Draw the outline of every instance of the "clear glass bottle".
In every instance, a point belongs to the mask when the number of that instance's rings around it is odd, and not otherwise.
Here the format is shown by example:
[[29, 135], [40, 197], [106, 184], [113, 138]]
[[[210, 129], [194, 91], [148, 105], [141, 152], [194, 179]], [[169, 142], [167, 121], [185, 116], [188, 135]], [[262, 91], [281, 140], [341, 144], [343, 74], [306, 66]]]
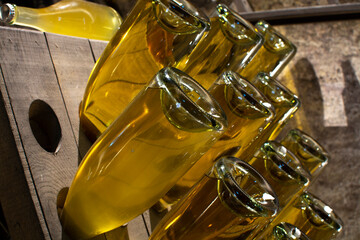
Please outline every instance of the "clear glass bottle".
[[321, 172], [328, 163], [329, 159], [329, 155], [327, 151], [314, 139], [310, 136], [302, 131], [298, 129], [293, 129], [288, 132], [288, 134], [279, 142], [284, 146], [296, 155], [301, 162], [305, 169], [309, 171], [313, 180], [318, 177]]
[[80, 109], [80, 119], [81, 127], [89, 138], [96, 139], [116, 118], [127, 106], [131, 101], [146, 85], [159, 70], [167, 66], [175, 66], [177, 62], [189, 55], [200, 39], [210, 26], [210, 20], [185, 0], [138, 0], [136, 4], [123, 23], [120, 29], [109, 43], [94, 67], [88, 81]]
[[174, 206], [171, 210], [158, 224], [148, 240], [186, 240], [193, 239], [200, 240], [217, 239], [225, 231], [234, 225], [238, 226], [236, 236], [243, 240], [247, 239], [251, 239], [258, 229], [267, 224], [276, 214], [278, 210], [278, 203], [276, 195], [264, 178], [248, 164], [236, 158], [227, 156], [221, 158], [215, 163], [213, 168], [208, 175], [204, 176], [179, 203]]
[[255, 155], [248, 163], [252, 166], [267, 180], [274, 190], [278, 197], [279, 201], [279, 205], [281, 209], [295, 196], [302, 193], [309, 185], [310, 181], [310, 174], [305, 170], [300, 162], [290, 151], [280, 144], [274, 141], [270, 141], [265, 143]]
[[111, 7], [82, 0], [62, 0], [52, 5], [44, 8], [30, 8], [8, 3], [4, 4], [0, 7], [0, 22], [12, 25], [16, 25], [30, 27], [41, 31], [73, 36], [94, 39], [109, 41], [114, 35], [121, 24], [122, 20], [119, 14], [113, 9]]
[[246, 66], [260, 48], [264, 41], [262, 35], [256, 31], [252, 25], [225, 5], [219, 3], [214, 14], [210, 19], [211, 23], [211, 27], [209, 31], [201, 40], [189, 57], [180, 62], [175, 66], [179, 69], [187, 73], [207, 89], [212, 85], [215, 81], [224, 71], [229, 70], [238, 71]]
[[262, 47], [256, 54], [248, 65], [242, 70], [239, 73], [244, 77], [251, 81], [258, 73], [263, 72], [268, 73], [272, 77], [277, 77], [285, 67], [295, 55], [297, 50], [294, 44], [290, 41], [278, 31], [265, 21], [260, 21], [255, 24], [255, 30], [260, 33], [263, 37], [265, 41]]
[[253, 138], [257, 136], [262, 130], [273, 118], [275, 113], [273, 107], [268, 101], [252, 84], [235, 73], [236, 72], [228, 71], [221, 75], [209, 89], [210, 93], [220, 105], [226, 114], [228, 122], [228, 128], [221, 138], [213, 145], [175, 185], [160, 201], [153, 209], [160, 211], [174, 204], [189, 191], [192, 186], [207, 172], [208, 172], [218, 158], [225, 155], [230, 155], [234, 152], [242, 152], [245, 147], [253, 141]]
[[317, 197], [306, 191], [290, 202], [273, 220], [267, 229], [257, 236], [255, 240], [260, 240], [264, 238], [273, 227], [282, 222], [286, 222], [295, 226], [307, 235], [309, 239], [316, 240], [326, 240], [335, 239], [343, 229], [343, 222], [336, 214], [333, 209]]
[[225, 114], [213, 97], [195, 81], [187, 75], [176, 69], [170, 68], [163, 68], [137, 96], [126, 109], [102, 135], [94, 144], [83, 159], [69, 190], [61, 216], [64, 231], [75, 239], [86, 239], [116, 228], [128, 222], [156, 203], [197, 160], [216, 142], [226, 129], [227, 123]]
[[259, 89], [259, 91], [269, 99], [270, 103], [274, 106], [275, 110], [275, 116], [259, 135], [252, 142], [245, 151], [237, 153], [236, 156], [246, 161], [251, 158], [254, 154], [266, 141], [271, 140], [275, 140], [283, 128], [296, 112], [300, 106], [300, 102], [299, 98], [282, 84], [274, 78], [265, 73], [259, 73], [256, 78], [251, 81], [254, 86]]

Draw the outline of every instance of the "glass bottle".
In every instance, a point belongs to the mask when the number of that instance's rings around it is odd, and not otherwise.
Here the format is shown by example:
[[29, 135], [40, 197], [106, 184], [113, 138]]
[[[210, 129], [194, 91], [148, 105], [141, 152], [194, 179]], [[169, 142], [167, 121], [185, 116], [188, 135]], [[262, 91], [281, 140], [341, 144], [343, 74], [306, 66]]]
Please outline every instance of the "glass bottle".
[[227, 124], [225, 113], [211, 95], [189, 76], [174, 68], [166, 68], [161, 70], [148, 85], [138, 95], [126, 109], [102, 135], [94, 144], [83, 159], [69, 190], [64, 206], [61, 218], [64, 230], [75, 239], [86, 239], [118, 227], [128, 222], [156, 203], [176, 182], [219, 138], [225, 131]]
[[271, 120], [274, 116], [274, 110], [272, 106], [264, 96], [250, 83], [232, 71], [227, 71], [220, 76], [214, 84], [210, 87], [209, 92], [213, 96], [223, 109], [227, 117], [228, 123], [228, 128], [221, 138], [213, 145], [175, 185], [160, 201], [153, 209], [161, 211], [176, 203], [179, 199], [187, 193], [190, 189], [204, 174], [210, 170], [217, 158], [226, 155], [230, 155], [234, 152], [241, 152], [262, 130]]
[[335, 239], [343, 229], [343, 222], [336, 214], [333, 209], [317, 197], [306, 191], [289, 203], [273, 220], [269, 227], [256, 238], [256, 240], [264, 239], [270, 229], [274, 226], [281, 222], [287, 222], [297, 227], [308, 236], [311, 240], [326, 240]]
[[280, 144], [274, 141], [270, 141], [265, 143], [248, 163], [258, 171], [267, 180], [274, 190], [278, 197], [280, 208], [283, 208], [295, 195], [304, 191], [310, 182], [310, 175], [303, 167], [300, 162], [290, 151]]
[[96, 139], [116, 118], [139, 92], [161, 68], [168, 66], [175, 66], [179, 60], [188, 56], [203, 35], [210, 27], [209, 19], [185, 0], [138, 0], [119, 30], [108, 44], [100, 58], [95, 65], [89, 78], [80, 109], [80, 119], [81, 127], [90, 139]]
[[248, 164], [236, 158], [227, 156], [219, 159], [215, 164], [211, 172], [203, 177], [180, 202], [173, 207], [158, 224], [148, 240], [183, 240], [194, 239], [198, 240], [215, 239], [234, 224], [243, 226], [237, 232], [237, 236], [241, 236], [241, 239], [252, 239], [253, 234], [260, 228], [265, 225], [276, 215], [278, 208], [278, 202], [275, 193], [263, 177]]
[[110, 7], [82, 0], [62, 0], [52, 5], [44, 8], [37, 9], [19, 6], [9, 3], [3, 4], [0, 8], [0, 22], [12, 25], [16, 25], [30, 27], [44, 32], [48, 32], [79, 37], [109, 41], [117, 31], [122, 21], [122, 19], [116, 11]]
[[265, 73], [259, 73], [256, 78], [250, 82], [263, 94], [269, 99], [270, 103], [274, 106], [275, 110], [275, 116], [266, 127], [263, 131], [259, 133], [259, 134], [247, 148], [247, 149], [242, 152], [237, 153], [236, 156], [246, 161], [251, 158], [254, 154], [266, 141], [271, 140], [275, 140], [283, 128], [286, 124], [293, 116], [296, 112], [300, 106], [300, 101], [296, 95], [294, 94], [282, 84], [274, 78]]
[[246, 66], [260, 48], [264, 41], [261, 34], [257, 33], [252, 25], [225, 5], [220, 4], [216, 7], [215, 16], [210, 18], [211, 23], [211, 27], [209, 31], [201, 40], [189, 57], [180, 62], [175, 66], [179, 69], [185, 72], [191, 76], [207, 89], [208, 89], [223, 72], [227, 70], [231, 70], [238, 71]]
[[239, 72], [241, 75], [251, 81], [258, 73], [263, 72], [268, 73], [272, 77], [277, 77], [285, 67], [295, 55], [297, 50], [294, 44], [293, 44], [284, 36], [269, 24], [265, 21], [260, 21], [255, 24], [255, 30], [260, 33], [263, 37], [265, 41], [263, 45], [250, 62], [244, 69]]
[[280, 143], [288, 149], [297, 156], [297, 157], [301, 162], [305, 169], [309, 171], [313, 180], [318, 176], [327, 164], [329, 159], [329, 155], [327, 151], [314, 139], [310, 136], [302, 131], [298, 129], [291, 129], [288, 133], [281, 141]]

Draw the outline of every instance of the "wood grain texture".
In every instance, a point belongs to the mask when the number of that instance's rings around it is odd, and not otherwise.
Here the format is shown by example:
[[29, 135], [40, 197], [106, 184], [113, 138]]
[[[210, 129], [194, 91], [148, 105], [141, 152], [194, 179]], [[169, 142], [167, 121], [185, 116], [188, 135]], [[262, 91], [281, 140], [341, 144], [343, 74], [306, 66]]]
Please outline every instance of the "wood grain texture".
[[[3, 71], [0, 77], [1, 92], [5, 93], [3, 107], [4, 114], [0, 118], [1, 128], [5, 128], [4, 132], [5, 136], [0, 143], [0, 154], [10, 159], [12, 164], [5, 161], [0, 162], [1, 172], [6, 172], [0, 178], [3, 187], [15, 180], [16, 188], [5, 188], [0, 199], [14, 239], [70, 239], [62, 231], [57, 212], [57, 196], [61, 189], [69, 187], [77, 169], [78, 163], [92, 144], [86, 139], [79, 128], [78, 108], [90, 73], [95, 63], [95, 59], [100, 56], [107, 43], [102, 41], [92, 41], [85, 39], [11, 28], [1, 27], [0, 36], [0, 66]], [[60, 123], [62, 136], [59, 151], [55, 154], [45, 151], [39, 144], [34, 136], [29, 123], [29, 107], [36, 100], [41, 100], [48, 104], [54, 111]], [[147, 240], [148, 234], [141, 215], [128, 224], [127, 228], [122, 227], [96, 237], [92, 240], [121, 239], [129, 235], [131, 240]], [[19, 196], [15, 195], [21, 192]]]
[[[59, 191], [64, 187], [69, 186], [77, 168], [78, 152], [66, 110], [54, 70], [44, 35], [41, 33], [30, 31], [15, 30], [7, 28], [2, 28], [0, 32], [0, 62], [2, 69], [7, 91], [10, 98], [14, 116], [18, 129], [23, 149], [31, 171], [37, 194], [40, 200], [41, 211], [44, 216], [45, 224], [50, 233], [51, 239], [61, 239], [61, 226], [58, 220], [56, 205], [56, 198]], [[52, 107], [57, 116], [61, 126], [62, 132], [62, 137], [60, 151], [55, 155], [44, 150], [35, 139], [29, 124], [29, 107], [32, 102], [38, 99], [43, 100]]]
[[[34, 187], [31, 177], [28, 182], [25, 175], [30, 177], [29, 170], [27, 163], [23, 168], [22, 159], [26, 163], [24, 155], [18, 152], [16, 143], [6, 109], [10, 110], [10, 106], [5, 107], [4, 96], [8, 103], [7, 93], [2, 94], [0, 93], [0, 130], [1, 134], [0, 143], [0, 200], [5, 216], [7, 216], [7, 223], [9, 230], [12, 239], [45, 239], [33, 199], [31, 194], [35, 194]], [[0, 78], [1, 86], [4, 86], [1, 69], [0, 70]], [[39, 205], [36, 196], [35, 199], [38, 207]], [[1, 87], [2, 90], [6, 90], [6, 88]], [[23, 158], [20, 157], [21, 154]]]

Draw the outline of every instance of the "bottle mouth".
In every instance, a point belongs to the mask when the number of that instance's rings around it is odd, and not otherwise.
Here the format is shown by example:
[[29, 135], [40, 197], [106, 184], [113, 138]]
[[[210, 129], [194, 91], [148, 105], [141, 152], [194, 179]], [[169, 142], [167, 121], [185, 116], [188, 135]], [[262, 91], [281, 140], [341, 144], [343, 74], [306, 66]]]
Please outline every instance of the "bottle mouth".
[[299, 155], [305, 159], [305, 160], [313, 162], [321, 162], [321, 165], [324, 166], [328, 163], [329, 155], [325, 149], [316, 141], [311, 137], [298, 129], [292, 129], [288, 134], [289, 138], [291, 138], [292, 142], [293, 142], [297, 143], [301, 150], [302, 151], [298, 151]]
[[285, 222], [282, 222], [274, 227], [273, 230], [273, 236], [274, 236], [276, 240], [310, 240], [306, 235], [305, 233], [304, 233], [299, 229], [293, 225]]
[[228, 39], [232, 41], [236, 44], [240, 44], [244, 45], [251, 44], [259, 44], [259, 49], [264, 40], [260, 33], [256, 33], [255, 29], [252, 24], [247, 21], [223, 4], [218, 4], [216, 8], [216, 13], [222, 26], [222, 30], [225, 36], [228, 36]]
[[329, 228], [333, 229], [337, 233], [343, 230], [343, 223], [341, 219], [336, 215], [332, 208], [331, 208], [322, 201], [313, 195], [305, 191], [300, 197], [302, 204], [302, 208], [305, 215], [310, 222], [317, 227], [326, 229]]
[[233, 113], [241, 117], [244, 117], [252, 119], [261, 118], [266, 118], [270, 119], [274, 116], [275, 112], [273, 105], [258, 91], [256, 87], [236, 73], [231, 71], [228, 71], [223, 73], [221, 77], [226, 85], [224, 95], [229, 108], [230, 108]]
[[193, 132], [208, 131], [225, 131], [227, 127], [227, 119], [223, 110], [215, 99], [198, 83], [185, 73], [175, 68], [166, 67], [160, 70], [156, 76], [156, 82], [162, 90], [161, 93], [161, 101], [164, 114], [171, 123], [179, 129]]
[[274, 141], [265, 142], [261, 148], [261, 150], [265, 155], [265, 165], [267, 169], [273, 178], [278, 180], [282, 182], [290, 182], [295, 181], [305, 186], [309, 185], [310, 179], [310, 175], [303, 167], [300, 161], [296, 157], [296, 156], [280, 144]]
[[272, 103], [275, 107], [287, 106], [292, 108], [296, 107], [297, 110], [300, 106], [300, 102], [299, 98], [288, 89], [282, 84], [274, 78], [269, 76], [269, 74], [262, 72], [260, 72], [255, 78], [252, 82]]
[[0, 22], [8, 24], [11, 24], [13, 22], [15, 15], [15, 10], [16, 6], [15, 4], [5, 3], [0, 6]]
[[272, 217], [276, 215], [278, 211], [279, 205], [277, 197], [274, 191], [264, 178], [253, 168], [248, 164], [235, 157], [227, 156], [221, 158], [214, 164], [213, 173], [218, 180], [218, 188], [219, 196], [223, 203], [233, 212], [241, 216], [256, 217], [260, 216], [263, 217]]
[[255, 30], [261, 34], [264, 38], [265, 40], [264, 47], [266, 47], [269, 51], [274, 52], [280, 53], [283, 52], [287, 52], [287, 54], [291, 56], [295, 55], [297, 49], [296, 48], [287, 38], [273, 28], [270, 24], [263, 20], [261, 20], [255, 24]]
[[163, 28], [170, 32], [178, 34], [189, 34], [198, 32], [207, 31], [210, 27], [210, 21], [206, 15], [188, 2], [184, 0], [153, 0], [152, 3], [153, 3], [155, 15], [157, 20]]

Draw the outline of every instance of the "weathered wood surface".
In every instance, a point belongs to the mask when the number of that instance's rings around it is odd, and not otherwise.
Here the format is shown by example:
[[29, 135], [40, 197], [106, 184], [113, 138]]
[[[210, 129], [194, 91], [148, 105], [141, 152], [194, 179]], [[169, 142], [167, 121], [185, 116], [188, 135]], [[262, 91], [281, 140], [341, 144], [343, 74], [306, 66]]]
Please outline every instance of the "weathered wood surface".
[[[2, 177], [1, 178], [2, 188], [9, 190], [10, 184], [16, 184], [18, 194], [25, 195], [17, 202], [7, 203], [6, 199], [11, 199], [7, 191], [1, 191], [1, 203], [7, 218], [11, 219], [8, 214], [30, 216], [24, 219], [17, 215], [14, 223], [9, 220], [9, 228], [14, 239], [25, 239], [25, 235], [32, 239], [41, 239], [33, 236], [41, 236], [46, 239], [66, 239], [63, 233], [58, 218], [56, 202], [58, 193], [62, 188], [69, 187], [78, 166], [79, 161], [90, 145], [87, 141], [80, 141], [81, 133], [79, 128], [78, 109], [92, 67], [106, 45], [106, 42], [92, 41], [85, 39], [68, 37], [52, 34], [1, 27], [0, 34], [1, 93], [3, 94], [3, 107], [10, 119], [6, 126], [6, 119], [1, 119], [2, 133], [10, 139], [1, 145], [1, 157], [7, 159], [2, 159], [1, 168]], [[29, 123], [29, 107], [36, 100], [41, 100], [47, 103], [54, 111], [59, 121], [61, 128], [61, 139], [58, 152], [55, 154], [47, 151], [41, 147], [35, 138]], [[147, 239], [148, 236], [142, 215], [129, 224], [129, 230], [130, 239]], [[105, 236], [110, 239], [122, 231], [112, 231]], [[6, 134], [5, 130], [13, 130], [12, 142], [10, 131]], [[17, 212], [11, 204], [18, 204]], [[17, 168], [15, 172], [10, 172], [11, 168]], [[95, 239], [102, 239], [101, 235]], [[7, 117], [4, 113], [1, 118]], [[9, 166], [11, 162], [15, 166]]]

